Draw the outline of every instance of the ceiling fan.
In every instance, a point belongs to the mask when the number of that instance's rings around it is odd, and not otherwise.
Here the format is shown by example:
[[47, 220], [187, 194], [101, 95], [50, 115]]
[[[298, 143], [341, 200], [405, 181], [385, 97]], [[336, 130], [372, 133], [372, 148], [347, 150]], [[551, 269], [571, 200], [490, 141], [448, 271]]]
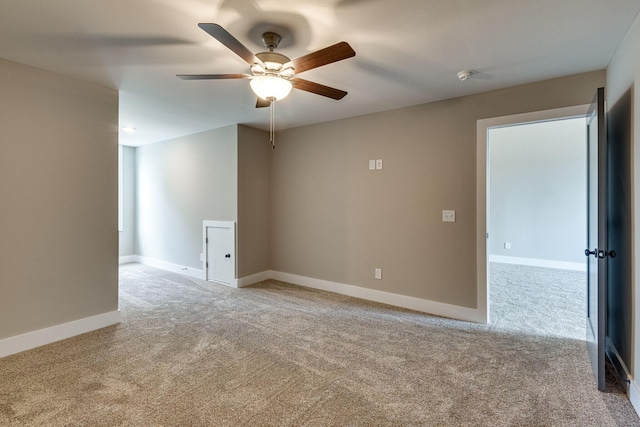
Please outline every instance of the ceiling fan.
[[255, 54], [246, 47], [220, 25], [213, 23], [201, 23], [197, 25], [220, 42], [249, 64], [251, 72], [243, 74], [211, 74], [177, 75], [180, 79], [189, 80], [228, 79], [251, 79], [250, 84], [252, 89], [258, 97], [256, 108], [266, 107], [287, 96], [293, 88], [305, 91], [338, 100], [343, 98], [348, 92], [296, 77], [303, 72], [355, 56], [355, 52], [347, 42], [341, 42], [317, 51], [302, 56], [292, 60], [284, 55], [274, 52], [281, 40], [281, 36], [273, 32], [265, 32], [262, 36], [262, 40], [268, 51]]

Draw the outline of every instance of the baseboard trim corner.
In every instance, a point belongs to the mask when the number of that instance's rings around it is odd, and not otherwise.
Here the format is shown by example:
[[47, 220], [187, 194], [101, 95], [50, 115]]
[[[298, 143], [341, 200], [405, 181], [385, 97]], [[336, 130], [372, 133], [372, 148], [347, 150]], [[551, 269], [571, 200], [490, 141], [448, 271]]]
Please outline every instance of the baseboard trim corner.
[[248, 286], [267, 280], [271, 278], [271, 271], [264, 271], [237, 279], [237, 287], [240, 288]]
[[120, 256], [119, 259], [119, 264], [123, 264], [139, 262], [136, 255], [127, 255], [125, 256]]
[[119, 323], [121, 317], [119, 309], [114, 311], [108, 312], [69, 322], [11, 337], [0, 340], [0, 358], [32, 349], [99, 329]]
[[286, 273], [275, 271], [271, 271], [270, 278], [281, 281], [315, 289], [327, 291], [376, 302], [418, 311], [430, 314], [454, 319], [479, 323], [483, 323], [484, 321], [479, 310], [470, 308], [452, 305], [398, 294], [375, 290], [334, 282]]

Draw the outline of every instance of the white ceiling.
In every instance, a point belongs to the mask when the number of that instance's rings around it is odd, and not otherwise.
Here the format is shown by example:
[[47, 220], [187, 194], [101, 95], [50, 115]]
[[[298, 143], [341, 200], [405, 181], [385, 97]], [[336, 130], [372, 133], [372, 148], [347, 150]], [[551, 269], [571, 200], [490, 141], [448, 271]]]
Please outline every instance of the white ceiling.
[[[303, 73], [300, 77], [350, 92], [341, 102], [298, 90], [277, 104], [277, 129], [282, 129], [392, 109], [605, 68], [640, 8], [639, 0], [207, 0], [0, 0], [0, 57], [120, 90], [120, 125], [136, 127], [137, 133], [120, 133], [120, 143], [137, 146], [237, 123], [268, 129], [268, 109], [257, 109], [247, 80], [187, 81], [176, 79], [175, 74], [247, 73], [248, 65], [196, 25], [201, 22], [219, 23], [254, 52], [264, 51], [258, 36], [273, 26], [288, 28], [278, 51], [292, 58], [346, 40], [356, 50], [356, 57]], [[469, 81], [459, 82], [455, 74], [465, 68], [477, 72]]]

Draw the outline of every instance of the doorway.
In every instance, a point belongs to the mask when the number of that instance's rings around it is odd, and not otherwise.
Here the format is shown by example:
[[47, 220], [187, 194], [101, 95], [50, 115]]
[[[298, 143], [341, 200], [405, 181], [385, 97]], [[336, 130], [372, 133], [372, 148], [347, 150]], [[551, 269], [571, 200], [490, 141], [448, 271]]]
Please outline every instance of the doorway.
[[490, 306], [494, 325], [508, 325], [512, 329], [518, 325], [524, 331], [538, 335], [585, 339], [586, 279], [584, 251], [586, 244], [586, 166], [586, 121], [584, 117], [574, 117], [499, 126], [488, 129], [488, 186], [489, 260]]
[[[578, 259], [569, 257], [559, 258], [546, 255], [549, 251], [548, 242], [534, 248], [532, 242], [541, 235], [551, 234], [527, 229], [523, 232], [522, 221], [528, 216], [542, 215], [537, 206], [526, 205], [528, 199], [544, 190], [534, 188], [539, 180], [546, 180], [553, 188], [554, 178], [533, 178], [529, 170], [529, 176], [520, 177], [521, 184], [520, 193], [515, 194], [520, 200], [519, 215], [510, 215], [503, 221], [512, 221], [508, 224], [501, 223], [503, 235], [497, 228], [498, 236], [494, 236], [491, 226], [491, 149], [490, 139], [492, 131], [496, 130], [494, 137], [500, 133], [508, 134], [510, 127], [541, 124], [580, 118], [583, 122], [589, 105], [584, 105], [524, 114], [479, 120], [477, 130], [478, 139], [477, 164], [477, 222], [478, 238], [477, 243], [478, 311], [479, 317], [489, 324], [491, 320], [490, 300], [491, 288], [491, 261], [502, 261], [501, 264], [522, 265], [528, 269], [572, 266], [577, 269]], [[546, 164], [542, 160], [532, 158], [529, 152], [524, 158], [525, 163]], [[582, 231], [582, 239], [575, 243], [579, 246], [583, 245], [586, 227]], [[545, 213], [547, 221], [553, 222], [553, 208], [551, 214]], [[586, 216], [586, 202], [582, 206], [582, 215]], [[586, 153], [586, 142], [583, 138], [582, 147]], [[577, 256], [581, 255], [583, 248], [579, 248]], [[571, 249], [557, 249], [561, 251], [571, 251]], [[581, 180], [585, 183], [586, 172]], [[513, 204], [514, 198], [506, 200]], [[562, 171], [561, 167], [556, 175]]]

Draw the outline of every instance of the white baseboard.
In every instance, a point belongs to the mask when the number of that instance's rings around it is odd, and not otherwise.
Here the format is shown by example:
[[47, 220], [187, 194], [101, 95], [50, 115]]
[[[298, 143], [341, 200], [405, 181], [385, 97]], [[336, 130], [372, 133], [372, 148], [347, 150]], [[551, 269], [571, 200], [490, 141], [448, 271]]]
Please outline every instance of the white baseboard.
[[629, 381], [628, 385], [625, 386], [629, 399], [637, 414], [640, 415], [640, 386], [634, 379], [629, 370], [612, 341], [607, 336], [606, 343], [606, 348], [608, 356], [615, 359], [612, 363], [621, 367], [626, 378], [621, 378]]
[[240, 288], [248, 286], [267, 280], [271, 278], [271, 271], [265, 271], [237, 279], [237, 287]]
[[[264, 271], [252, 275], [233, 280], [231, 284], [219, 283], [224, 285], [239, 288], [245, 287], [269, 279], [273, 279], [302, 286], [336, 293], [423, 312], [439, 316], [479, 323], [487, 323], [478, 309], [474, 309], [397, 294], [350, 285], [286, 273], [274, 271]], [[149, 258], [137, 256], [138, 262], [158, 268], [181, 274], [189, 275], [202, 280], [206, 280], [203, 270], [184, 269], [184, 267]], [[189, 270], [198, 274], [189, 274]]]
[[[134, 255], [129, 262], [136, 262], [164, 270], [206, 281], [206, 275], [204, 270], [183, 266], [152, 258], [136, 255]], [[232, 279], [231, 283], [227, 283], [212, 281], [211, 282], [235, 288], [245, 287], [257, 282], [268, 279], [268, 272], [264, 272], [238, 279]], [[259, 277], [265, 277], [259, 280], [254, 279]]]
[[262, 272], [240, 278], [236, 279], [232, 279], [231, 283], [218, 282], [212, 279], [211, 282], [235, 288], [241, 288], [249, 286], [262, 281], [270, 279], [270, 270]]
[[271, 271], [270, 277], [273, 279], [298, 285], [315, 289], [323, 290], [376, 302], [387, 304], [449, 318], [479, 323], [485, 323], [479, 310], [402, 295], [359, 287], [351, 285], [317, 279], [281, 272]]
[[617, 360], [613, 363], [621, 366], [629, 383], [625, 387], [630, 401], [636, 412], [640, 417], [640, 386], [631, 374], [628, 368], [622, 359], [617, 349], [609, 338], [607, 338], [607, 352], [609, 357], [613, 357]]
[[579, 271], [586, 271], [586, 261], [583, 263], [566, 262], [550, 260], [505, 256], [495, 255], [489, 255], [489, 262], [524, 265], [550, 268]]
[[120, 310], [109, 312], [42, 329], [16, 336], [0, 340], [0, 358], [28, 350], [99, 329], [116, 324], [120, 322]]
[[189, 267], [183, 266], [156, 259], [137, 255], [134, 262], [138, 262], [142, 264], [151, 266], [157, 268], [176, 273], [203, 280], [206, 280], [204, 270], [200, 269], [196, 269]]
[[120, 256], [119, 259], [119, 264], [123, 264], [132, 263], [138, 262], [138, 256], [134, 255], [128, 255], [126, 256]]
[[633, 379], [630, 375], [628, 378], [630, 380], [628, 393], [630, 401], [635, 410], [638, 415], [640, 415], [640, 387], [638, 383]]

